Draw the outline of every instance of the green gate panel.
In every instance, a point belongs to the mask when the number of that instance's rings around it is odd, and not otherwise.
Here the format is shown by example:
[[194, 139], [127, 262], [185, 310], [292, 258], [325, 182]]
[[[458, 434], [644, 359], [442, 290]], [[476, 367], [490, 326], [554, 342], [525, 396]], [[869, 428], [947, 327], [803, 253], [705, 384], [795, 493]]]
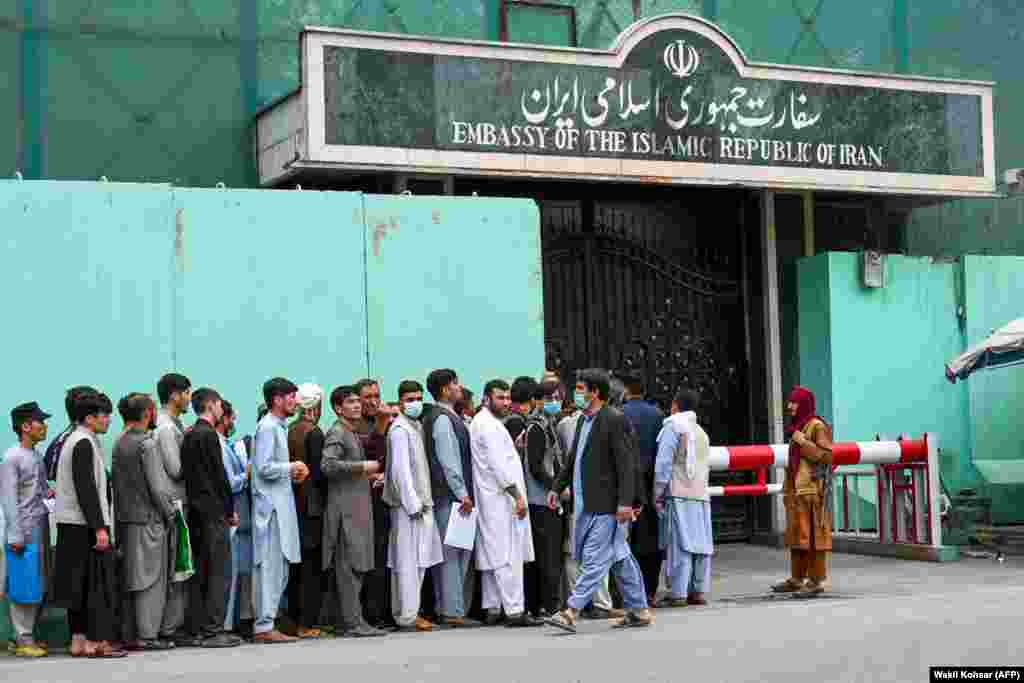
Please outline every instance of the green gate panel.
[[[970, 395], [971, 423], [970, 436], [973, 463], [984, 484], [984, 495], [992, 499], [992, 521], [996, 524], [1024, 524], [1024, 431], [1021, 427], [1021, 416], [1024, 412], [1024, 367], [1013, 366], [975, 372], [966, 382]], [[987, 338], [991, 332], [1024, 315], [1020, 300], [1020, 284], [1024, 279], [1024, 257], [965, 256], [963, 260], [965, 323], [965, 343], [969, 347]]]
[[496, 377], [511, 380], [520, 375], [539, 376], [544, 369], [544, 334], [539, 211], [532, 200], [435, 197], [366, 197], [366, 214], [368, 331], [371, 375], [382, 380], [382, 396], [395, 401], [397, 386], [402, 379], [415, 379], [423, 383], [431, 369], [450, 367], [457, 371], [463, 383], [479, 397], [485, 382]]
[[[253, 431], [263, 382], [278, 374], [298, 383], [317, 382], [329, 393], [333, 387], [359, 379], [367, 373], [365, 286], [363, 274], [363, 220], [361, 195], [355, 193], [194, 190], [174, 190], [174, 217], [180, 227], [182, 246], [175, 273], [179, 283], [180, 328], [177, 332], [179, 350], [177, 365], [195, 384], [215, 387], [237, 408], [239, 434]], [[325, 406], [325, 422], [330, 419], [330, 406]]]

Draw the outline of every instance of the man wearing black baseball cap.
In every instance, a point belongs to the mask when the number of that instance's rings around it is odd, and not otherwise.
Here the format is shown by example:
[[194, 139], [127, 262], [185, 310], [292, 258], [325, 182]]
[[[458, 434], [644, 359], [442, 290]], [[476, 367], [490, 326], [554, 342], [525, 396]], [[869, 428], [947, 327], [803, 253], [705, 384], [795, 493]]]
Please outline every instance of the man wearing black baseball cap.
[[[0, 466], [0, 498], [3, 502], [6, 525], [6, 546], [3, 550], [7, 556], [9, 573], [17, 572], [28, 581], [21, 582], [25, 593], [9, 595], [10, 619], [16, 635], [16, 656], [36, 658], [47, 655], [46, 647], [35, 642], [33, 636], [35, 626], [42, 609], [50, 570], [50, 536], [48, 510], [44, 501], [50, 495], [43, 455], [35, 447], [47, 437], [46, 420], [51, 416], [40, 409], [36, 401], [17, 406], [11, 412], [12, 427], [20, 442], [7, 450]], [[29, 584], [35, 584], [38, 590], [29, 590]], [[31, 557], [37, 558], [39, 562], [29, 564]]]

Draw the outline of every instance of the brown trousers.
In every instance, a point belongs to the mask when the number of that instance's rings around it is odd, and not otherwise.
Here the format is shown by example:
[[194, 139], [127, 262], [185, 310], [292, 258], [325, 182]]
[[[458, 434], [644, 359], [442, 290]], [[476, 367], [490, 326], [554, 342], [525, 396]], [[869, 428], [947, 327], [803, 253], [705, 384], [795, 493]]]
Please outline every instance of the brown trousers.
[[[821, 531], [816, 523], [816, 506], [804, 504], [798, 517], [803, 517], [809, 531], [802, 534], [807, 540], [808, 547], [804, 549], [793, 547], [791, 553], [792, 578], [798, 581], [808, 578], [819, 582], [826, 581], [828, 573], [828, 559], [831, 548], [831, 530], [827, 526], [824, 531], [828, 536], [828, 544], [818, 543]], [[818, 549], [822, 545], [827, 545], [827, 549]]]
[[827, 579], [829, 551], [815, 551], [791, 549], [791, 556], [792, 578], [796, 580], [801, 581], [806, 578], [821, 582]]

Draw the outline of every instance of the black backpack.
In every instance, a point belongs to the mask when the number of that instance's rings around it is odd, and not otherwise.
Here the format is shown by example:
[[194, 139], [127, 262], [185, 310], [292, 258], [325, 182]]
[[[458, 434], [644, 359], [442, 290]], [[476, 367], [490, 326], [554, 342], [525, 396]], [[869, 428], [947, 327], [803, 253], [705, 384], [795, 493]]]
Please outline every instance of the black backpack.
[[545, 437], [546, 444], [544, 460], [544, 467], [553, 478], [558, 475], [564, 461], [564, 455], [554, 426], [544, 417], [536, 415], [530, 415], [526, 421], [526, 427], [524, 431], [524, 444], [523, 453], [525, 457], [526, 443], [529, 438], [529, 431], [534, 428], [540, 428]]
[[46, 449], [44, 456], [44, 464], [46, 468], [47, 478], [52, 481], [57, 480], [57, 471], [60, 454], [67, 439], [74, 430], [74, 425], [69, 425], [66, 429], [57, 436], [53, 440]]

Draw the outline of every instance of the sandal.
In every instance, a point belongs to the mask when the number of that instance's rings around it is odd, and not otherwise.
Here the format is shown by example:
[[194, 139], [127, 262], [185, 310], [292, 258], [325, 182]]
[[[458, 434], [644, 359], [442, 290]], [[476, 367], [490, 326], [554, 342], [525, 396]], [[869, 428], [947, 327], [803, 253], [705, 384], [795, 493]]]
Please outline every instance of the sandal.
[[113, 647], [110, 643], [95, 643], [91, 650], [87, 645], [84, 657], [89, 658], [123, 658], [128, 654], [125, 650]]
[[121, 658], [126, 657], [128, 653], [125, 650], [115, 649], [108, 647], [104, 648], [102, 647], [96, 649], [87, 655], [90, 658]]
[[776, 593], [793, 593], [802, 590], [804, 586], [804, 580], [795, 580], [791, 578], [786, 579], [786, 580], [772, 586], [771, 585], [771, 590]]

